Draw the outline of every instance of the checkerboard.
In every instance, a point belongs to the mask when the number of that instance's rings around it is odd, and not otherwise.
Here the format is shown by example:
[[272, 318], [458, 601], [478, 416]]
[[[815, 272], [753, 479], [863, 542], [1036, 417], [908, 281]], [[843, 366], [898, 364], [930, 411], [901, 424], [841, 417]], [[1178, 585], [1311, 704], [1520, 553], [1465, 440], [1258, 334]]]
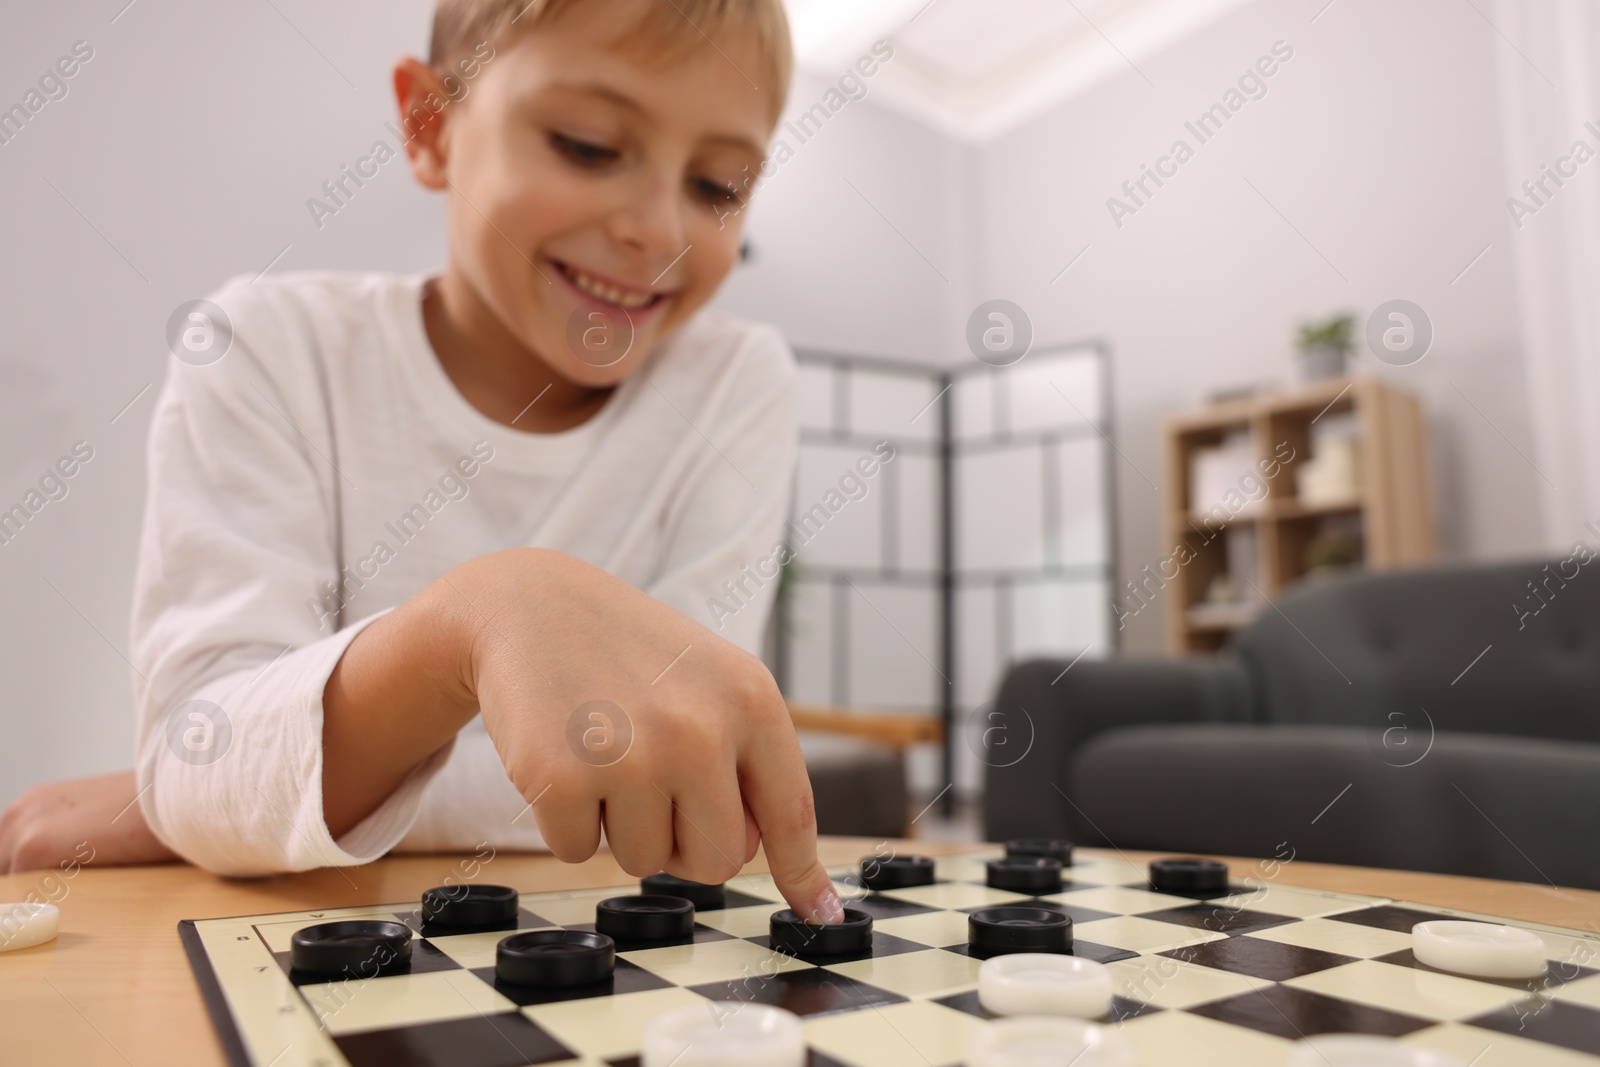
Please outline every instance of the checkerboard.
[[[1064, 890], [1035, 899], [985, 886], [983, 861], [1000, 854], [986, 850], [938, 860], [936, 885], [865, 894], [851, 871], [834, 873], [843, 896], [875, 917], [871, 952], [819, 965], [774, 953], [767, 945], [768, 918], [782, 900], [769, 876], [746, 875], [729, 882], [725, 909], [699, 912], [692, 940], [666, 945], [620, 944], [612, 980], [583, 989], [545, 990], [496, 984], [494, 947], [510, 930], [422, 938], [414, 903], [187, 921], [179, 929], [224, 1046], [237, 1067], [506, 1067], [529, 1064], [635, 1066], [644, 1025], [662, 1011], [706, 998], [776, 1004], [803, 1016], [814, 1067], [941, 1067], [960, 1063], [967, 1035], [990, 1017], [977, 1001], [978, 960], [967, 949], [968, 910], [1032, 899], [1072, 915], [1076, 954], [1108, 964], [1117, 990], [1110, 1021], [1134, 1044], [1145, 1067], [1280, 1067], [1298, 1037], [1334, 1031], [1384, 1035], [1452, 1053], [1475, 1067], [1556, 1067], [1600, 1062], [1600, 934], [1518, 923], [1544, 937], [1550, 960], [1544, 980], [1502, 983], [1436, 972], [1412, 958], [1410, 930], [1416, 922], [1444, 917], [1504, 921], [1448, 909], [1257, 882], [1234, 886], [1232, 895], [1202, 902], [1148, 891], [1145, 870], [1110, 854], [1086, 852], [1065, 872]], [[290, 938], [301, 927], [338, 918], [397, 918], [418, 932], [408, 973], [336, 982], [303, 980], [289, 971]], [[616, 888], [522, 895], [516, 930], [555, 927], [592, 931], [596, 902], [634, 889]]]

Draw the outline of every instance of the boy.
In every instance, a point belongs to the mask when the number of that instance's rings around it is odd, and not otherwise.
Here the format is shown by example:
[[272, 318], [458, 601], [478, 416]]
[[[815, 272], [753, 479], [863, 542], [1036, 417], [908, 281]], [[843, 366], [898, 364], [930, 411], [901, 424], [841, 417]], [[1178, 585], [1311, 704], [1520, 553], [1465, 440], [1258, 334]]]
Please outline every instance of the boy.
[[[203, 365], [174, 361], [150, 433], [151, 480], [132, 622], [141, 799], [113, 859], [158, 859], [165, 847], [218, 873], [250, 874], [370, 861], [390, 850], [544, 845], [565, 861], [587, 859], [604, 836], [624, 870], [723, 882], [764, 844], [780, 889], [798, 913], [835, 923], [843, 910], [817, 860], [810, 788], [782, 697], [754, 655], [771, 591], [717, 634], [687, 618], [779, 537], [794, 456], [793, 360], [777, 334], [702, 309], [737, 260], [743, 199], [781, 109], [791, 58], [780, 0], [440, 0], [429, 64], [403, 59], [393, 73], [414, 177], [447, 199], [449, 263], [438, 278], [308, 273], [232, 282], [214, 297], [233, 328], [227, 353]], [[132, 784], [116, 776], [36, 790], [0, 824], [0, 860], [38, 859], [105, 830]]]

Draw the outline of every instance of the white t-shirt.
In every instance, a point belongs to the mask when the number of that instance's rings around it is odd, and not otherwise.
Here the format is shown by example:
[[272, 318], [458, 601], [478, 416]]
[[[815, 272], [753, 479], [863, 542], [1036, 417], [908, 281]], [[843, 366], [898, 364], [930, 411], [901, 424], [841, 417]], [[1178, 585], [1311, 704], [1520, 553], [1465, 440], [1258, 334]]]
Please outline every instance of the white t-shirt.
[[309, 272], [232, 281], [211, 298], [232, 320], [233, 344], [222, 358], [203, 367], [174, 359], [150, 429], [148, 491], [130, 637], [138, 722], [137, 772], [146, 815], [157, 836], [191, 861], [222, 874], [255, 874], [370, 861], [397, 847], [413, 850], [540, 846], [533, 817], [507, 777], [479, 719], [415, 771], [377, 811], [335, 842], [322, 815], [322, 693], [331, 670], [358, 630], [458, 564], [485, 553], [525, 545], [559, 550], [596, 564], [750, 651], [756, 652], [777, 584], [754, 573], [781, 536], [796, 455], [793, 357], [778, 332], [703, 309], [663, 342], [586, 423], [561, 433], [526, 433], [487, 419], [458, 393], [431, 350], [420, 309], [424, 277]]

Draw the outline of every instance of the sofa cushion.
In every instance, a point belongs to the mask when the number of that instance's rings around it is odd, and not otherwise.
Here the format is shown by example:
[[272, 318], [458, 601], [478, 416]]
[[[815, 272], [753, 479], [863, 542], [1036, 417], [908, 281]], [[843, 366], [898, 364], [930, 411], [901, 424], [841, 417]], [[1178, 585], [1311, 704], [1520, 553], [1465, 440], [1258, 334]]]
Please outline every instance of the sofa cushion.
[[1439, 730], [1600, 741], [1600, 560], [1586, 565], [1570, 560], [1490, 566], [1460, 566], [1360, 575], [1303, 584], [1290, 591], [1241, 633], [1236, 644], [1262, 702], [1262, 715], [1274, 722], [1339, 724], [1381, 729], [1395, 723], [1416, 724], [1422, 709]]
[[[1057, 788], [1062, 757], [1102, 731], [1139, 723], [1250, 722], [1254, 703], [1247, 674], [1231, 657], [1214, 657], [1177, 661], [1097, 660], [1031, 660], [1008, 669], [996, 699], [965, 715], [959, 741], [984, 767], [984, 835], [989, 840], [1063, 835], [1071, 805]], [[998, 724], [1006, 744], [994, 744], [991, 738]]]
[[1429, 746], [1400, 754], [1363, 729], [1325, 726], [1177, 725], [1122, 728], [1101, 732], [1066, 757], [1061, 787], [1071, 801], [1070, 831], [1078, 843], [1132, 849], [1269, 857], [1290, 854], [1301, 860], [1441, 872], [1600, 889], [1600, 788], [1600, 745], [1468, 734], [1436, 735]]

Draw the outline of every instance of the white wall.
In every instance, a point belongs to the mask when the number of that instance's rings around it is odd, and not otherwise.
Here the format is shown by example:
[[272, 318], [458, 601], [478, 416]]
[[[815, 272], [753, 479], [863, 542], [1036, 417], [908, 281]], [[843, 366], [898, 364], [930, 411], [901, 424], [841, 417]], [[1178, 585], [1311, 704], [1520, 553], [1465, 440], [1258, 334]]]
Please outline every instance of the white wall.
[[[1379, 372], [1421, 396], [1432, 424], [1442, 551], [1449, 557], [1479, 559], [1534, 552], [1539, 544], [1538, 475], [1517, 453], [1531, 451], [1507, 224], [1495, 51], [1508, 46], [1468, 7], [1445, 0], [1341, 0], [1311, 25], [1318, 3], [1254, 3], [1145, 63], [1122, 75], [982, 149], [973, 194], [979, 296], [1013, 299], [1030, 312], [1040, 339], [1104, 336], [1114, 347], [1119, 446], [1127, 458], [1118, 471], [1123, 576], [1164, 556], [1157, 485], [1163, 481], [1158, 428], [1165, 415], [1195, 406], [1221, 385], [1293, 381], [1292, 329], [1300, 318], [1351, 307], [1361, 316], [1391, 297], [1412, 299], [1428, 312], [1436, 329], [1435, 349], [1417, 365], [1395, 370], [1364, 354], [1357, 369]], [[1280, 38], [1295, 49], [1260, 99], [1249, 102], [1204, 146], [1184, 129]], [[1199, 147], [1195, 156], [1118, 230], [1105, 202], [1180, 137]], [[1125, 632], [1125, 649], [1157, 653], [1164, 638], [1160, 613], [1143, 611]], [[1087, 244], [1092, 247], [1059, 282], [1049, 282]], [[1494, 246], [1459, 281], [1451, 282], [1486, 245]]]
[[256, 274], [289, 245], [274, 270], [324, 266], [421, 270], [441, 261], [442, 211], [394, 162], [319, 232], [304, 204], [326, 178], [367, 150], [392, 112], [387, 86], [391, 60], [427, 41], [428, 0], [331, 5], [295, 0], [239, 6], [187, 0], [136, 3], [112, 23], [125, 0], [113, 2], [11, 5], [0, 40], [0, 105], [8, 109], [77, 40], [87, 41], [95, 55], [0, 153], [0, 443], [0, 501], [8, 508], [77, 440], [89, 441], [95, 457], [71, 480], [68, 497], [46, 506], [0, 554], [0, 674], [6, 693], [0, 712], [0, 804], [34, 781], [130, 766], [133, 728], [126, 648], [133, 564], [144, 483], [143, 445], [155, 388], [111, 421], [147, 385], [161, 382], [166, 318], [178, 303], [205, 294], [234, 273]]
[[[1384, 376], [1421, 396], [1431, 428], [1441, 551], [1446, 558], [1489, 559], [1539, 551], [1538, 475], [1519, 454], [1531, 451], [1503, 175], [1506, 171], [1495, 61], [1505, 42], [1469, 8], [1446, 0], [1341, 0], [1315, 19], [1326, 3], [1258, 1], [1028, 124], [983, 146], [959, 147], [870, 99], [849, 108], [761, 193], [750, 220], [757, 261], [732, 282], [721, 299], [729, 309], [777, 322], [797, 343], [879, 354], [970, 360], [961, 329], [977, 302], [999, 296], [1019, 303], [1033, 318], [1037, 346], [1096, 336], [1112, 345], [1118, 447], [1119, 553], [1123, 578], [1168, 554], [1160, 533], [1161, 421], [1226, 385], [1282, 386], [1297, 380], [1292, 331], [1301, 320], [1351, 308], [1361, 317], [1389, 298], [1410, 298], [1428, 311], [1437, 332], [1433, 350], [1416, 366], [1391, 369], [1363, 353], [1355, 369]], [[1201, 146], [1182, 126], [1216, 101], [1278, 39], [1295, 53], [1213, 140]], [[1181, 137], [1199, 147], [1195, 157], [1119, 230], [1105, 202]], [[1123, 637], [1127, 652], [1161, 652], [1164, 604], [1133, 619]], [[947, 278], [948, 285], [844, 184], [848, 175]], [[820, 94], [820, 83], [804, 83], [795, 96], [807, 105]], [[1087, 246], [1088, 252], [1055, 283], [1056, 275]]]
[[726, 285], [717, 303], [738, 314], [779, 324], [794, 346], [938, 362], [948, 354], [951, 336], [960, 336], [969, 309], [971, 264], [967, 231], [971, 150], [877, 104], [868, 78], [866, 99], [847, 104], [803, 145], [788, 129], [797, 114], [822, 100], [829, 81], [804, 75], [797, 78], [777, 136], [794, 148], [794, 156], [761, 185], [746, 224], [753, 257]]

